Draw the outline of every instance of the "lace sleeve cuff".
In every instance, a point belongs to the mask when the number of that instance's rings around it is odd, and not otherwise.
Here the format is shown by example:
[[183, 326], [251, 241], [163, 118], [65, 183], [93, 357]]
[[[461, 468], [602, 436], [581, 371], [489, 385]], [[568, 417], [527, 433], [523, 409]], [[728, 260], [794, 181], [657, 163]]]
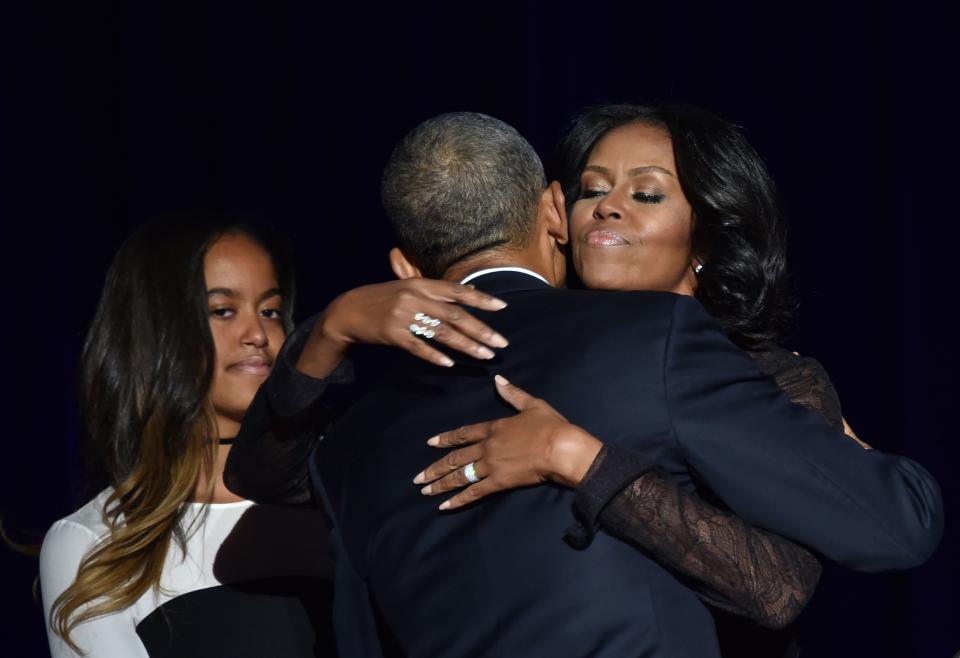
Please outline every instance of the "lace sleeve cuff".
[[568, 530], [564, 538], [573, 548], [584, 549], [589, 545], [600, 526], [600, 514], [613, 498], [632, 482], [655, 465], [642, 454], [614, 444], [605, 443], [594, 460], [577, 490], [573, 505], [573, 510], [576, 521]]
[[354, 374], [352, 363], [345, 357], [328, 377], [320, 379], [309, 376], [297, 370], [296, 364], [319, 314], [317, 314], [300, 324], [287, 338], [277, 358], [267, 383], [270, 405], [280, 420], [290, 418], [301, 413], [313, 405], [323, 394], [329, 384], [349, 384], [353, 382]]

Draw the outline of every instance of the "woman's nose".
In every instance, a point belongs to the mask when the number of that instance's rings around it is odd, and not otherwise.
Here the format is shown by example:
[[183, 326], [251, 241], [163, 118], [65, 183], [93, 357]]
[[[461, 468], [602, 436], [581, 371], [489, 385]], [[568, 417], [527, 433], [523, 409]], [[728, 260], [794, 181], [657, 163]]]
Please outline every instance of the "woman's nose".
[[599, 220], [614, 219], [622, 219], [623, 212], [621, 195], [616, 192], [612, 191], [603, 196], [595, 206], [593, 214], [594, 218]]
[[264, 327], [263, 320], [258, 315], [246, 323], [242, 336], [242, 343], [260, 348], [265, 347], [269, 341], [267, 333]]

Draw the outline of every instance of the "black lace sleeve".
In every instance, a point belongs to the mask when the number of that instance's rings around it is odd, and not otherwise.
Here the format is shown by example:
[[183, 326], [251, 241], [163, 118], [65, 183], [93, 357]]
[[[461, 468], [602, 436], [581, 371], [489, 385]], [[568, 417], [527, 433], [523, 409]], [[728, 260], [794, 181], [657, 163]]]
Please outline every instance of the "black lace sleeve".
[[[633, 544], [676, 573], [707, 603], [751, 619], [766, 627], [783, 628], [795, 619], [812, 595], [821, 572], [818, 560], [804, 549], [775, 535], [752, 526], [731, 513], [715, 507], [696, 495], [682, 490], [673, 479], [659, 469], [643, 463], [646, 457], [608, 443], [601, 450], [582, 483], [575, 506], [580, 521], [568, 535], [568, 541], [579, 547], [589, 540], [582, 529], [598, 523], [609, 533]], [[596, 510], [597, 501], [583, 491], [608, 488], [628, 466], [647, 470], [630, 482], [600, 510]]]
[[[803, 548], [770, 532], [764, 531], [680, 488], [668, 475], [655, 467], [646, 456], [609, 443], [601, 450], [578, 489], [574, 509], [578, 521], [569, 531], [566, 540], [576, 547], [585, 547], [599, 528], [633, 544], [676, 573], [706, 602], [771, 628], [782, 628], [794, 620], [812, 595], [822, 569], [816, 558]], [[813, 359], [799, 357], [787, 351], [777, 348], [752, 354], [762, 372], [771, 375], [792, 401], [819, 412], [829, 424], [842, 427], [839, 399], [823, 367]]]
[[815, 359], [797, 355], [787, 350], [771, 345], [768, 349], [749, 353], [763, 373], [773, 378], [777, 384], [793, 402], [817, 412], [831, 426], [839, 429], [843, 427], [842, 411], [838, 395], [824, 367]]

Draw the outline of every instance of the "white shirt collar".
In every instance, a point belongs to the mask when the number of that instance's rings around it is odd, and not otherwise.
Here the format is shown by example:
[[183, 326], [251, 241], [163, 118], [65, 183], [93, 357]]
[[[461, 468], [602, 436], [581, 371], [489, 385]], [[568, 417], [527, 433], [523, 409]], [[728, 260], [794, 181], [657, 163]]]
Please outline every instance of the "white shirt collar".
[[548, 281], [541, 275], [528, 269], [519, 267], [498, 267], [494, 268], [488, 268], [472, 273], [460, 281], [461, 284], [465, 284], [478, 277], [486, 274], [498, 272], [516, 272], [532, 276], [550, 285]]

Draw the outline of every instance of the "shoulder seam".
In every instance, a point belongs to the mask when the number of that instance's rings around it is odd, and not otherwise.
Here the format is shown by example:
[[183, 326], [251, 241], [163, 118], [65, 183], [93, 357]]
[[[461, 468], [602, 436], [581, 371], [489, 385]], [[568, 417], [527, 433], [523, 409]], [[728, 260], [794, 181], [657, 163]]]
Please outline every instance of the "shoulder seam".
[[686, 454], [680, 441], [675, 428], [674, 415], [668, 390], [667, 379], [667, 365], [669, 358], [669, 354], [673, 341], [675, 329], [677, 310], [679, 303], [679, 296], [673, 300], [668, 330], [664, 344], [663, 354], [661, 366], [661, 378], [664, 403], [667, 413], [671, 436], [675, 445], [679, 450], [681, 454]]
[[47, 533], [53, 532], [68, 525], [81, 529], [95, 540], [98, 540], [104, 533], [97, 534], [94, 530], [83, 524], [69, 518], [64, 518], [55, 522]]

